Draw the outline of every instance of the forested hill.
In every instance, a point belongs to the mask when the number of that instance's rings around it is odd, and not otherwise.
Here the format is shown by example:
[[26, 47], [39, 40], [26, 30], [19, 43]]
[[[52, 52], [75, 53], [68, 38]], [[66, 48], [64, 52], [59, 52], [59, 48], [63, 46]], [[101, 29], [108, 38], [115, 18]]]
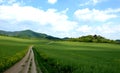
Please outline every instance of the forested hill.
[[119, 39], [115, 41], [119, 42], [117, 43], [120, 43], [120, 40]]
[[34, 32], [35, 31], [30, 30], [16, 31], [13, 32], [0, 30], [0, 35], [9, 36], [17, 37], [22, 38], [31, 38], [44, 39], [48, 39], [55, 40], [59, 40], [61, 38], [54, 37], [46, 34]]
[[88, 36], [84, 36], [76, 38], [64, 38], [69, 41], [83, 42], [89, 42], [102, 43], [120, 43], [118, 41], [107, 39], [106, 38], [99, 35], [86, 35]]

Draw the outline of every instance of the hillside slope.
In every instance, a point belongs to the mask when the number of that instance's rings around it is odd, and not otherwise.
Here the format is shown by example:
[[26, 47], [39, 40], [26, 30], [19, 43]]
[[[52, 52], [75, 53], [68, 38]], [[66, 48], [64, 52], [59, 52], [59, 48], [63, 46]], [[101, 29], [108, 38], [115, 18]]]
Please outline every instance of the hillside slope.
[[51, 36], [46, 34], [34, 32], [35, 31], [30, 30], [16, 31], [13, 32], [0, 30], [0, 35], [11, 36], [23, 38], [35, 38], [42, 39], [40, 38], [45, 39], [52, 39], [56, 40], [59, 39], [59, 38]]

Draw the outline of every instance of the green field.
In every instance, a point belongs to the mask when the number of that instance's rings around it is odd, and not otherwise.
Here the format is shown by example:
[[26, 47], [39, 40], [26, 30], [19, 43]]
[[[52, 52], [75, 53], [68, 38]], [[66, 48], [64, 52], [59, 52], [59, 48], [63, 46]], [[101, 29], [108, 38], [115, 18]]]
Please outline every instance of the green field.
[[17, 39], [18, 38], [6, 37], [0, 36], [0, 73], [7, 69], [13, 65], [21, 59], [22, 59], [22, 58], [26, 53], [28, 49], [29, 45], [27, 44], [30, 44], [26, 42], [31, 42], [29, 40]]
[[120, 45], [118, 44], [99, 43], [90, 43], [78, 42], [60, 41], [54, 41], [46, 40], [40, 39], [42, 40], [23, 39], [14, 38], [10, 37], [6, 37], [0, 36], [0, 72], [5, 70], [21, 59], [25, 54], [27, 52], [28, 48], [30, 45], [34, 45], [33, 51], [34, 49], [35, 58], [37, 65], [37, 70], [41, 69], [43, 73], [120, 73]]
[[44, 73], [120, 73], [120, 45], [116, 44], [97, 43], [90, 43], [68, 42], [60, 42], [55, 41], [57, 42], [51, 42], [47, 44], [42, 44], [36, 45], [35, 50], [36, 48], [37, 57], [41, 57], [37, 60], [42, 61], [43, 65], [39, 64], [39, 66], [41, 66]]

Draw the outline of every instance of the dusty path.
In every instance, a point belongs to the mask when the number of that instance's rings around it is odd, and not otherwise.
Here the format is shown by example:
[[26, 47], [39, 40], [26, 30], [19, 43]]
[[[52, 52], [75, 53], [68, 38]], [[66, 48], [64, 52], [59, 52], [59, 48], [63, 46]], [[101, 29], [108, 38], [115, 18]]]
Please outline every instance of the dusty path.
[[34, 59], [34, 54], [32, 48], [34, 46], [30, 46], [29, 50], [24, 58], [13, 66], [4, 72], [5, 73], [37, 73], [36, 66]]

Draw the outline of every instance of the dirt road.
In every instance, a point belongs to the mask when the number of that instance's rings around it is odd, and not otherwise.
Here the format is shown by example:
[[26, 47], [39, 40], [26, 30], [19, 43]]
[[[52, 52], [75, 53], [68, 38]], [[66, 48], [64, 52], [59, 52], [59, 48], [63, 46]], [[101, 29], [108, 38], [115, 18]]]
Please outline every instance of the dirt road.
[[34, 59], [34, 54], [32, 48], [34, 46], [30, 46], [29, 50], [24, 58], [13, 66], [4, 72], [5, 73], [37, 73], [36, 66]]

